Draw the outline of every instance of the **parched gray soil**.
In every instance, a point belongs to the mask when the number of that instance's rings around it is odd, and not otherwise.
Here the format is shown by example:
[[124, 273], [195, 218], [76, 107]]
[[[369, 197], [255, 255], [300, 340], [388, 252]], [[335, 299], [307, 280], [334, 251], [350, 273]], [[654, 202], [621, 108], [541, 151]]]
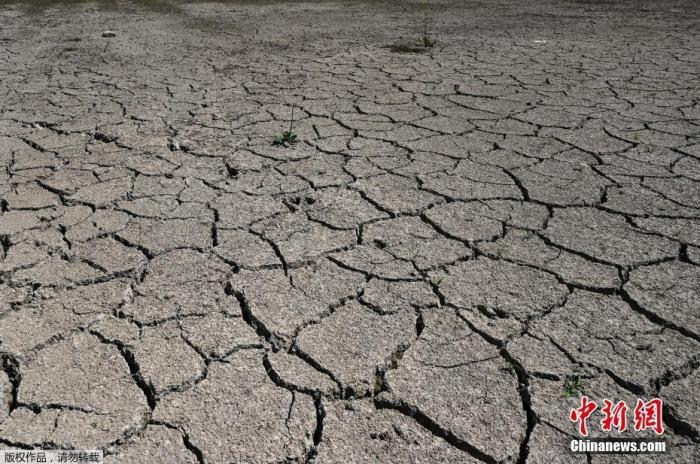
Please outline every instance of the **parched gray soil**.
[[[0, 11], [0, 448], [105, 449], [107, 463], [592, 463], [698, 463], [700, 459], [700, 8], [696, 2], [495, 1], [363, 2], [18, 2], [3, 0]], [[663, 397], [668, 454], [646, 456], [572, 455], [567, 446], [578, 434], [568, 414], [583, 395], [627, 401], [631, 414], [637, 398]], [[290, 127], [298, 143], [272, 145], [273, 138]], [[594, 436], [602, 436], [598, 412], [588, 422]], [[628, 431], [618, 436], [656, 436]], [[418, 43], [426, 31], [430, 48]]]

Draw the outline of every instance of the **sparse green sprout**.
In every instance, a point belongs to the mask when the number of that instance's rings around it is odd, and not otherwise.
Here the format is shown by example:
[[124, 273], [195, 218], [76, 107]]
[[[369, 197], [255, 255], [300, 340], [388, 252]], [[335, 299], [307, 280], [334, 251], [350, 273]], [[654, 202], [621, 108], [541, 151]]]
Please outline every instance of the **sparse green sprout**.
[[563, 397], [568, 398], [579, 396], [579, 395], [584, 393], [584, 388], [583, 381], [579, 375], [572, 375], [566, 377], [563, 387]]
[[420, 43], [422, 47], [427, 48], [431, 48], [437, 45], [437, 41], [430, 38], [428, 31], [428, 19], [427, 12], [424, 12], [423, 19], [423, 31], [422, 36], [420, 39]]
[[426, 10], [423, 14], [422, 28], [416, 40], [402, 40], [396, 43], [388, 45], [384, 47], [396, 53], [426, 53], [431, 49], [439, 45], [439, 42], [431, 37], [430, 29], [431, 21]]
[[421, 43], [422, 47], [427, 48], [431, 48], [437, 45], [437, 41], [431, 39], [427, 36], [423, 36], [421, 40]]
[[276, 145], [290, 145], [299, 141], [298, 136], [293, 130], [294, 117], [294, 113], [295, 105], [292, 105], [291, 113], [288, 130], [278, 133], [274, 135], [273, 144]]
[[298, 135], [291, 131], [284, 131], [274, 135], [274, 139], [273, 144], [276, 145], [289, 145], [298, 142]]
[[375, 376], [373, 387], [373, 391], [375, 395], [380, 393], [383, 390], [384, 386], [384, 381], [381, 375], [377, 374]]

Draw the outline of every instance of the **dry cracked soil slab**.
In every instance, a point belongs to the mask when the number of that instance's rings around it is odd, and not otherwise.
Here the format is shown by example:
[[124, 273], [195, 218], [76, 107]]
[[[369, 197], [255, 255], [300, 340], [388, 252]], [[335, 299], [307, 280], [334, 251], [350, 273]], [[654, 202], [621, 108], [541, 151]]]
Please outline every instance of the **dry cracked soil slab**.
[[[91, 1], [0, 0], [0, 448], [79, 448], [103, 450], [108, 463], [587, 463], [700, 463], [700, 100], [700, 8], [692, 1], [371, 1]], [[568, 442], [579, 435], [568, 414], [583, 393], [598, 401], [663, 397], [667, 454], [643, 456], [571, 454]], [[272, 144], [290, 128], [297, 140]], [[630, 436], [654, 439], [650, 430]]]

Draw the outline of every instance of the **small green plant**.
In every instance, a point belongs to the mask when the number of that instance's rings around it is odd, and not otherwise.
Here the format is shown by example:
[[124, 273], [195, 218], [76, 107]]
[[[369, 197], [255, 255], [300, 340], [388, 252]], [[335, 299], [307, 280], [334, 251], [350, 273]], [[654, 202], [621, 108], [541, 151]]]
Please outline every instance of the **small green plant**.
[[427, 10], [423, 12], [422, 28], [416, 40], [402, 40], [396, 43], [388, 45], [384, 47], [396, 53], [426, 53], [431, 49], [437, 46], [439, 42], [431, 37], [430, 28], [431, 30], [431, 22]]
[[290, 145], [298, 142], [298, 135], [293, 131], [294, 115], [295, 104], [292, 105], [291, 113], [288, 130], [278, 133], [274, 135], [273, 144], [276, 145]]
[[375, 395], [380, 394], [384, 387], [384, 380], [380, 374], [375, 374], [375, 377], [373, 385], [373, 391]]
[[430, 38], [428, 31], [429, 28], [427, 12], [424, 12], [423, 19], [423, 29], [422, 36], [420, 39], [420, 43], [422, 47], [427, 48], [431, 48], [437, 45], [437, 41]]
[[421, 37], [421, 43], [422, 47], [426, 48], [430, 48], [434, 47], [437, 43], [437, 41], [433, 40], [426, 36]]
[[584, 393], [584, 389], [583, 380], [579, 375], [572, 375], [566, 377], [563, 387], [563, 397], [568, 398], [574, 397]]
[[287, 145], [295, 143], [298, 141], [298, 135], [291, 131], [284, 131], [274, 135], [274, 139], [273, 143], [276, 145]]

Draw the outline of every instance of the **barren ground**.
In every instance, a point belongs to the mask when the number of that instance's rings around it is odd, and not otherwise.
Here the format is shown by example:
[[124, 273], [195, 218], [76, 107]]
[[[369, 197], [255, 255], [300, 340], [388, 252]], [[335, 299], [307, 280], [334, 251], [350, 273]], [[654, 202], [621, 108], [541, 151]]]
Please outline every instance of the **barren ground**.
[[[153, 0], [137, 4], [28, 2], [0, 4], [0, 446], [105, 449], [108, 463], [316, 462], [321, 463], [698, 463], [700, 320], [700, 16], [695, 2], [431, 2], [296, 2], [165, 3]], [[605, 457], [569, 454], [567, 442], [578, 434], [567, 416], [583, 392], [598, 400], [664, 397], [667, 455]], [[287, 129], [293, 107], [298, 144], [273, 147], [273, 135]], [[425, 24], [434, 48], [412, 50]]]

